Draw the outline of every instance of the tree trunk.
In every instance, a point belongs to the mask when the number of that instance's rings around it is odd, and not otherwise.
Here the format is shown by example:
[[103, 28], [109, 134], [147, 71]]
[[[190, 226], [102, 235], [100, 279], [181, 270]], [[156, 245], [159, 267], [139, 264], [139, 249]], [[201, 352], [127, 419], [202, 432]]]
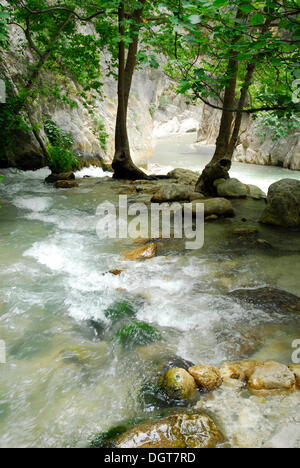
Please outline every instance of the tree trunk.
[[[226, 158], [230, 140], [233, 117], [233, 112], [227, 111], [223, 111], [221, 120], [219, 133], [216, 144], [216, 149], [212, 160], [205, 168], [196, 185], [196, 191], [208, 196], [212, 196], [216, 195], [216, 189], [214, 186], [214, 181], [221, 178], [228, 179], [231, 166], [231, 158]], [[225, 91], [224, 100], [224, 108], [231, 109], [234, 107], [235, 99], [235, 94], [237, 82], [238, 68], [238, 62], [236, 58], [229, 60], [227, 73], [230, 77], [228, 84]]]
[[[210, 163], [206, 166], [197, 183], [195, 190], [208, 196], [215, 196], [217, 191], [214, 185], [215, 180], [222, 178], [228, 179], [231, 166], [232, 157], [228, 155], [229, 148], [231, 140], [232, 128], [234, 117], [234, 112], [223, 110], [218, 137], [216, 143], [216, 149], [213, 157]], [[235, 96], [237, 84], [239, 66], [238, 53], [233, 49], [231, 54], [232, 58], [229, 60], [226, 74], [229, 78], [225, 91], [223, 105], [224, 109], [233, 109], [235, 104]], [[244, 14], [239, 8], [236, 15], [236, 19], [239, 20]], [[239, 40], [241, 36], [239, 35], [232, 40], [232, 46], [234, 46]]]
[[249, 63], [247, 67], [247, 71], [243, 86], [242, 85], [240, 99], [238, 105], [238, 111], [235, 118], [235, 123], [231, 138], [229, 144], [227, 154], [228, 158], [232, 159], [237, 144], [241, 126], [243, 115], [243, 110], [245, 105], [248, 92], [250, 87], [252, 83], [252, 80], [256, 66], [255, 62]]
[[[118, 70], [118, 104], [116, 124], [115, 135], [115, 154], [112, 166], [114, 170], [114, 178], [121, 179], [135, 180], [142, 179], [151, 179], [144, 172], [137, 168], [133, 162], [131, 157], [129, 141], [127, 129], [127, 116], [129, 99], [133, 75], [136, 64], [136, 56], [138, 49], [138, 30], [141, 19], [143, 8], [134, 12], [134, 18], [135, 24], [131, 26], [132, 43], [130, 44], [126, 63], [125, 62], [125, 43], [122, 39], [119, 43]], [[119, 28], [120, 36], [124, 38], [125, 32], [124, 20], [125, 18], [125, 2], [122, 2], [119, 8]], [[145, 0], [141, 3], [145, 4]]]

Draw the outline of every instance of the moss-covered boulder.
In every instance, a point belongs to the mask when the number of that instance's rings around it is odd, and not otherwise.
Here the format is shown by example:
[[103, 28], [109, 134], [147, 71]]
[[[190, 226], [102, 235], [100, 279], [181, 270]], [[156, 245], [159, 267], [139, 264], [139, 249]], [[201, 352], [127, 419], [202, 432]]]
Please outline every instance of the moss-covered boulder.
[[141, 346], [153, 342], [160, 340], [161, 336], [157, 329], [152, 326], [144, 322], [140, 322], [135, 320], [127, 325], [122, 326], [116, 334], [117, 338], [123, 347], [130, 348], [137, 346]]
[[135, 307], [133, 303], [129, 301], [124, 300], [122, 301], [117, 301], [113, 303], [110, 307], [108, 307], [104, 313], [105, 317], [113, 323], [117, 322], [126, 318], [131, 318], [135, 317], [136, 313]]
[[160, 382], [162, 387], [169, 397], [175, 400], [186, 399], [190, 399], [195, 397], [197, 393], [197, 387], [196, 383], [194, 379], [186, 370], [179, 368], [170, 369], [165, 373]]
[[[214, 448], [223, 441], [223, 436], [213, 420], [208, 415], [196, 412], [191, 413], [182, 413], [172, 414], [161, 419], [140, 424], [120, 434], [122, 427], [116, 429], [117, 434], [109, 439], [106, 438], [105, 442], [99, 447], [110, 448], [140, 448], [155, 449], [164, 448], [162, 449], [172, 448], [176, 449], [181, 448]], [[97, 447], [95, 442], [92, 446]]]

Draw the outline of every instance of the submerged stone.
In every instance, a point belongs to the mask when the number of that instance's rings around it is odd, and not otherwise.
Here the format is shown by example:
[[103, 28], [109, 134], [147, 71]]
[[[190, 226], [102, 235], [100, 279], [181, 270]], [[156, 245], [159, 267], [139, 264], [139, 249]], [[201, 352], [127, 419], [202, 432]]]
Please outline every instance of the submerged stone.
[[55, 181], [55, 185], [54, 183], [55, 188], [66, 189], [76, 188], [80, 186], [78, 184], [76, 181], [72, 180], [60, 180], [56, 182]]
[[130, 317], [130, 318], [135, 317], [136, 313], [133, 303], [125, 300], [123, 301], [117, 301], [112, 304], [104, 313], [105, 317], [111, 321], [112, 323], [117, 322], [122, 319]]
[[288, 312], [300, 313], [300, 298], [292, 294], [285, 291], [269, 287], [263, 287], [265, 288], [251, 289], [242, 289], [231, 292], [230, 296], [236, 299], [262, 309], [265, 311], [272, 313], [277, 312], [285, 314]]
[[132, 348], [130, 347], [145, 345], [149, 343], [157, 341], [161, 339], [160, 333], [152, 326], [144, 322], [134, 321], [128, 325], [124, 325], [116, 334], [116, 336], [122, 345], [122, 346]]

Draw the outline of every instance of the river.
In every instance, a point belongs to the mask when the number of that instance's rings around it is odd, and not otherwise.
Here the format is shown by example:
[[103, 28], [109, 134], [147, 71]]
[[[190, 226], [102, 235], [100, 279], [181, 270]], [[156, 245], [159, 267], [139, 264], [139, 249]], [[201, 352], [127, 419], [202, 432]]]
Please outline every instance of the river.
[[[139, 396], [140, 388], [147, 376], [156, 369], [153, 356], [176, 355], [193, 362], [220, 365], [223, 361], [248, 357], [259, 359], [276, 359], [285, 364], [290, 363], [293, 341], [300, 338], [300, 318], [291, 320], [275, 310], [271, 315], [254, 307], [244, 307], [229, 297], [227, 292], [239, 288], [252, 288], [269, 285], [299, 295], [300, 273], [300, 233], [262, 226], [259, 234], [273, 246], [273, 250], [267, 250], [258, 245], [245, 245], [227, 235], [230, 226], [226, 223], [211, 223], [206, 228], [205, 247], [199, 251], [184, 251], [182, 244], [172, 241], [163, 245], [160, 255], [146, 262], [121, 262], [120, 253], [133, 247], [130, 239], [112, 241], [98, 238], [96, 231], [98, 204], [107, 199], [117, 204], [117, 194], [105, 180], [102, 169], [90, 168], [76, 174], [81, 180], [80, 188], [68, 191], [57, 190], [42, 183], [49, 171], [45, 169], [36, 172], [0, 171], [4, 178], [0, 186], [0, 340], [6, 341], [7, 363], [0, 365], [0, 447], [83, 447], [91, 436], [125, 419], [139, 416], [152, 409], [142, 407]], [[204, 404], [223, 420], [230, 443], [235, 446], [237, 433], [255, 438], [251, 443], [280, 445], [285, 437], [276, 440], [276, 435], [286, 424], [293, 435], [293, 443], [300, 447], [299, 395], [276, 397], [263, 403], [256, 397], [238, 398], [233, 389], [215, 391], [215, 396]], [[107, 331], [108, 323], [104, 313], [112, 303], [125, 299], [135, 300], [137, 318], [158, 327], [163, 337], [162, 343], [125, 352]], [[159, 140], [149, 169], [163, 173], [176, 166], [200, 170], [209, 159], [213, 148], [193, 145], [193, 135]], [[300, 180], [300, 173], [279, 168], [234, 164], [231, 174], [243, 181], [257, 185], [266, 190], [271, 183], [282, 178], [291, 177]], [[248, 205], [249, 219], [256, 219], [261, 205], [252, 200]], [[259, 346], [251, 350], [245, 350], [249, 336], [263, 336]], [[106, 273], [113, 268], [124, 268], [126, 272], [119, 276]], [[101, 323], [101, 336], [96, 336], [95, 322]], [[238, 215], [241, 202], [235, 202]], [[84, 175], [93, 176], [83, 180]]]

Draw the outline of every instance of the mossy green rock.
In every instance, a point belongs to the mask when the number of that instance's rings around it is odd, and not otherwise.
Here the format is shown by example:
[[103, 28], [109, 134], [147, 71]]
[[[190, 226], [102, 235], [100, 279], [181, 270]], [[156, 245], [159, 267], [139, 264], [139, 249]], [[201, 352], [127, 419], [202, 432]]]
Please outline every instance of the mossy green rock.
[[127, 301], [117, 301], [108, 308], [104, 313], [106, 318], [112, 321], [113, 323], [128, 317], [135, 317], [136, 313], [134, 306], [131, 302]]
[[193, 413], [184, 413], [172, 414], [167, 417], [154, 421], [150, 421], [139, 425], [113, 438], [107, 442], [106, 447], [117, 448], [140, 448], [155, 449], [164, 448], [162, 449], [172, 448], [176, 449], [181, 448], [214, 448], [223, 441], [222, 435], [214, 422], [208, 415], [195, 412]]
[[186, 370], [179, 368], [174, 368], [168, 370], [163, 377], [161, 381], [161, 387], [165, 390], [169, 397], [175, 400], [186, 399], [190, 399], [196, 396], [197, 392], [197, 387], [196, 383], [194, 379]]
[[116, 336], [124, 347], [132, 347], [140, 345], [145, 345], [149, 343], [157, 341], [161, 339], [160, 333], [152, 326], [144, 322], [134, 321], [128, 325], [124, 325], [116, 334]]

